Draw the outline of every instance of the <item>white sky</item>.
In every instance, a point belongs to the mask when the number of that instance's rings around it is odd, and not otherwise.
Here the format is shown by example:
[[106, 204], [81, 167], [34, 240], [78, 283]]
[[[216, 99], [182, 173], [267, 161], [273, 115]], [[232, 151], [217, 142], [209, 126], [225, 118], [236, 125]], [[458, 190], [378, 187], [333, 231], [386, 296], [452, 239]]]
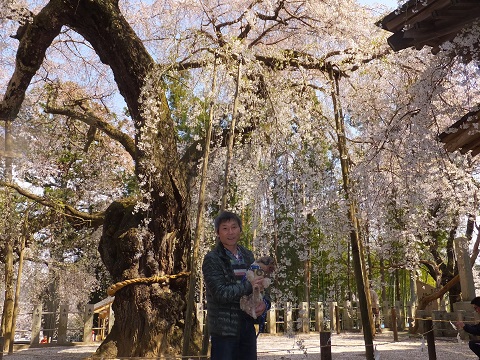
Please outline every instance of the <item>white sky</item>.
[[398, 8], [398, 1], [396, 0], [357, 0], [357, 2], [364, 5], [368, 5], [373, 7], [378, 4], [382, 4], [382, 5], [386, 6], [392, 10]]

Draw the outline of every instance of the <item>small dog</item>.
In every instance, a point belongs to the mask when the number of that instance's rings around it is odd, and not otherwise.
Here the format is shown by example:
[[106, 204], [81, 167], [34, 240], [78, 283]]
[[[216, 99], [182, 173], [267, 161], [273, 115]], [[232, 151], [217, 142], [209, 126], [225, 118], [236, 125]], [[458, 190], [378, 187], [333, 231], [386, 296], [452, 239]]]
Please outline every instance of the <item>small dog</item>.
[[273, 258], [269, 256], [265, 256], [256, 260], [247, 271], [245, 276], [248, 281], [252, 282], [260, 277], [263, 279], [260, 286], [254, 286], [252, 294], [243, 296], [240, 300], [240, 305], [241, 309], [254, 318], [257, 318], [255, 310], [259, 303], [263, 302], [263, 293], [266, 288], [270, 286], [271, 282], [271, 275], [275, 269], [275, 262]]

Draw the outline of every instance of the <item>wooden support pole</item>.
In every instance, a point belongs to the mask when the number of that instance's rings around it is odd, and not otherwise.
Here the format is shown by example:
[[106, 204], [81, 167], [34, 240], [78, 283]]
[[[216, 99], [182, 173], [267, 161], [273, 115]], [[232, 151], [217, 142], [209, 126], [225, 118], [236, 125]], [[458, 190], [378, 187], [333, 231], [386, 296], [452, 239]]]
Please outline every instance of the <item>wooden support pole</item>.
[[429, 319], [425, 319], [425, 324], [427, 343], [429, 359], [430, 360], [435, 360], [437, 359], [436, 354], [435, 344], [435, 340], [433, 328], [433, 322], [431, 318], [427, 318]]
[[337, 334], [340, 334], [341, 332], [340, 316], [339, 309], [339, 308], [336, 304], [335, 309], [336, 326]]
[[329, 331], [321, 331], [320, 334], [320, 351], [321, 355], [320, 359], [323, 360], [332, 360], [331, 351], [331, 332]]
[[398, 339], [398, 333], [397, 318], [396, 311], [395, 307], [392, 307], [391, 310], [391, 316], [392, 328], [394, 337], [394, 341], [396, 342], [400, 341]]

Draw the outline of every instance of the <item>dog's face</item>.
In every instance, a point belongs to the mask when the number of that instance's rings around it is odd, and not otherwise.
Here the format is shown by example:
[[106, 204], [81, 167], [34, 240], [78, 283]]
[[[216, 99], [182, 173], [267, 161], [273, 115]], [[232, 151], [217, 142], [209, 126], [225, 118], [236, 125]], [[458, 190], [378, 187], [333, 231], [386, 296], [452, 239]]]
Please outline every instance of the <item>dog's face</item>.
[[266, 278], [269, 278], [275, 269], [275, 262], [273, 258], [269, 256], [258, 258], [247, 271], [247, 279], [251, 281], [258, 278], [265, 278], [265, 282], [264, 286], [267, 287], [270, 283], [271, 280]]
[[269, 276], [274, 272], [275, 268], [275, 260], [270, 256], [265, 256], [256, 260], [256, 262], [260, 267], [261, 268], [256, 271], [260, 270], [263, 271], [262, 277], [263, 276]]

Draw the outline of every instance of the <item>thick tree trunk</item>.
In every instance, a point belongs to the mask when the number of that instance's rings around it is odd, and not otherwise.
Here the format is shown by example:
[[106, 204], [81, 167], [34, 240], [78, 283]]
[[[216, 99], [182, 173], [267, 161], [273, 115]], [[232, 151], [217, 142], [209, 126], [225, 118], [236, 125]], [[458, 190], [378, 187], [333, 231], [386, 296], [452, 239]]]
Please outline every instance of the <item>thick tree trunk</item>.
[[[143, 117], [141, 106], [141, 93], [147, 77], [155, 67], [154, 61], [121, 13], [116, 0], [51, 0], [23, 29], [17, 54], [16, 67], [0, 105], [0, 119], [15, 120], [31, 80], [41, 65], [46, 51], [63, 26], [70, 27], [89, 41], [103, 63], [109, 66], [112, 70], [120, 92], [124, 98], [137, 130], [135, 140], [136, 150], [134, 158], [137, 176], [149, 180], [144, 189], [145, 198], [149, 199], [148, 213], [134, 213], [134, 203], [121, 202], [113, 203], [107, 211], [103, 233], [99, 248], [103, 261], [116, 282], [146, 277], [178, 274], [188, 269], [188, 253], [191, 243], [188, 214], [189, 198], [184, 169], [177, 153], [175, 125], [170, 116], [164, 92], [160, 84], [154, 93], [158, 110], [154, 133], [146, 134], [142, 130], [146, 122], [152, 120]], [[127, 285], [116, 293], [113, 308], [115, 312], [115, 323], [111, 332], [101, 345], [95, 357], [125, 357], [180, 353], [188, 282], [181, 278], [165, 283]], [[148, 152], [140, 146], [145, 139], [151, 141]], [[146, 226], [143, 220], [149, 220]]]
[[[92, 358], [113, 357], [150, 357], [162, 354], [179, 354], [181, 349], [187, 293], [187, 279], [183, 277], [168, 282], [151, 284], [139, 283], [128, 285], [116, 292], [113, 306], [115, 321], [112, 330]], [[164, 231], [163, 226], [158, 229], [160, 237], [150, 241], [139, 234], [138, 226], [144, 217], [140, 214], [133, 212], [134, 208], [132, 203], [118, 202], [111, 205], [107, 210], [103, 234], [100, 242], [99, 249], [103, 261], [116, 281], [164, 274], [168, 275], [177, 274], [186, 268], [186, 254], [176, 250], [175, 245], [181, 238], [188, 238], [188, 228], [180, 227], [174, 220], [169, 226], [171, 231]], [[198, 333], [193, 332], [193, 337], [198, 338]], [[195, 346], [191, 341], [191, 349]]]

